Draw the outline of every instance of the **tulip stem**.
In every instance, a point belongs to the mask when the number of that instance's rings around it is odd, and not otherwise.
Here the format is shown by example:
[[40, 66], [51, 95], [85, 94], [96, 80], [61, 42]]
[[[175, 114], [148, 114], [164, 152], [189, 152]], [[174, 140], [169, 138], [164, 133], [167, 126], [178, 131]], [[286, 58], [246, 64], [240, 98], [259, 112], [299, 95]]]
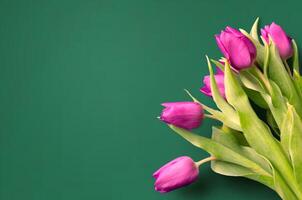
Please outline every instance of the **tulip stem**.
[[216, 157], [212, 156], [209, 157], [204, 159], [203, 159], [197, 162], [194, 163], [198, 166], [198, 167], [204, 163], [214, 160], [216, 160]]

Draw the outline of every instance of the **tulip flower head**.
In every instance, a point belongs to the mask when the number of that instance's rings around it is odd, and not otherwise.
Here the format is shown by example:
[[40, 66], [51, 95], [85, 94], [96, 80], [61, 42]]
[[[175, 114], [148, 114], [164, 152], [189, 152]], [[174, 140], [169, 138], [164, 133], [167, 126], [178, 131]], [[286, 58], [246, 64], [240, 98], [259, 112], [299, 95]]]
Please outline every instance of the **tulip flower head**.
[[286, 59], [290, 58], [293, 54], [293, 49], [291, 39], [282, 28], [282, 27], [278, 25], [273, 22], [271, 25], [266, 25], [262, 30], [261, 28], [261, 33], [262, 37], [266, 40], [267, 43], [269, 43], [269, 38], [270, 36], [273, 42], [274, 42], [278, 49], [280, 56], [282, 59]]
[[155, 186], [155, 190], [161, 193], [165, 193], [190, 184], [197, 180], [199, 172], [198, 165], [196, 165], [194, 161], [189, 157], [185, 156], [182, 156], [171, 161], [156, 171], [153, 175], [153, 176], [156, 180], [154, 186]]
[[[214, 76], [215, 79], [217, 84], [220, 95], [225, 98], [225, 94], [224, 77], [224, 73], [221, 69], [217, 67], [217, 71], [215, 75]], [[210, 76], [208, 75], [209, 76], [205, 76], [203, 79], [204, 86], [201, 88], [200, 89], [201, 92], [208, 96], [212, 97], [211, 87]]]
[[199, 127], [203, 119], [204, 114], [202, 106], [200, 104], [193, 102], [170, 102], [161, 104], [165, 107], [160, 117], [161, 120], [169, 124], [175, 125], [175, 126], [189, 130]]
[[228, 26], [226, 29], [219, 34], [215, 35], [216, 41], [218, 46], [220, 50], [223, 54], [229, 61], [233, 68], [237, 70], [248, 68], [252, 66], [256, 57], [257, 51], [256, 53], [256, 48], [252, 42], [243, 34], [239, 31], [235, 29]]

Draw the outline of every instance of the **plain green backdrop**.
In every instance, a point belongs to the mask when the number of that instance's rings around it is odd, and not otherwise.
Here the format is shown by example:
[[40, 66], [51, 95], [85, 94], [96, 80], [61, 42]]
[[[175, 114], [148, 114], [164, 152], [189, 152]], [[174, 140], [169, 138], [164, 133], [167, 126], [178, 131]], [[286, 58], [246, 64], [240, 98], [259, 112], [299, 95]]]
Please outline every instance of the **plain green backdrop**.
[[[176, 200], [221, 200], [229, 199], [260, 200], [279, 199], [276, 194], [260, 184], [240, 178], [225, 177], [213, 173], [208, 165], [201, 166], [199, 181], [188, 187], [163, 195], [154, 191], [152, 173], [162, 165], [178, 156], [187, 155], [197, 160], [208, 156], [205, 152], [192, 146], [175, 134], [163, 123], [156, 118], [162, 110], [160, 103], [167, 101], [176, 101], [189, 100], [182, 89], [187, 88], [204, 103], [213, 106], [211, 99], [202, 95], [199, 90], [203, 76], [207, 74], [204, 55], [216, 58], [222, 56], [216, 46], [213, 35], [228, 25], [235, 27], [249, 29], [256, 17], [261, 17], [261, 26], [274, 21], [282, 25], [301, 47], [302, 39], [301, 3], [297, 1], [271, 1], [255, 0], [251, 1], [177, 0], [114, 1], [96, 0], [40, 0], [32, 1], [0, 0], [0, 167], [0, 200]], [[203, 126], [197, 132], [206, 136], [211, 135], [211, 126], [218, 123], [205, 119]]]

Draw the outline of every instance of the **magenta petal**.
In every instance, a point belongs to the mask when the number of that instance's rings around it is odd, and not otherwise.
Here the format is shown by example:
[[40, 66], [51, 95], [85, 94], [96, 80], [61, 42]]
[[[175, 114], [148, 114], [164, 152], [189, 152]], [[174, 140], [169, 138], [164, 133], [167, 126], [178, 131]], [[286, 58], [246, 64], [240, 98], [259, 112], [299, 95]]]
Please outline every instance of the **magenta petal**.
[[267, 25], [262, 29], [261, 30], [261, 34], [264, 39], [268, 42], [269, 42], [269, 35], [277, 47], [281, 58], [286, 59], [290, 58], [293, 54], [293, 50], [292, 43], [291, 39], [282, 28], [282, 27], [273, 22], [271, 25]]
[[226, 49], [220, 39], [220, 35], [215, 35], [216, 42], [220, 50], [224, 56], [228, 59], [229, 59], [229, 55]]
[[216, 67], [216, 74], [219, 75], [223, 75], [225, 73], [218, 67]]
[[218, 35], [215, 36], [218, 46], [221, 51], [230, 62], [231, 66], [237, 70], [239, 70], [250, 67], [252, 66], [254, 61], [256, 57], [256, 48], [252, 42], [244, 35], [239, 31], [238, 30], [228, 26], [227, 28]]
[[183, 156], [171, 161], [167, 164], [162, 167], [154, 173], [156, 181], [155, 182], [154, 187], [156, 191], [163, 193], [169, 192], [178, 188], [188, 185], [197, 180], [199, 172], [198, 168], [190, 157], [184, 156]]
[[161, 171], [163, 171], [170, 166], [184, 158], [184, 156], [180, 157], [179, 157], [167, 163], [155, 172], [153, 173], [153, 177], [156, 178], [160, 175]]
[[292, 44], [290, 39], [282, 28], [282, 27], [274, 23], [273, 22], [270, 26], [270, 30], [269, 34], [271, 35], [272, 39], [276, 45], [279, 51], [280, 55], [283, 59], [286, 59], [292, 56], [293, 52]]
[[193, 102], [167, 102], [169, 103], [165, 103], [161, 104], [166, 108], [164, 108], [160, 117], [161, 120], [169, 124], [172, 124], [181, 128], [191, 130], [191, 129], [199, 127], [202, 121], [203, 117], [203, 109], [201, 105], [197, 103]]
[[207, 96], [212, 97], [212, 94], [210, 89], [206, 86], [205, 86], [201, 88], [200, 87], [200, 91]]
[[[223, 71], [218, 68], [216, 68], [216, 75], [214, 75], [219, 92], [221, 96], [225, 98], [225, 94], [224, 79], [224, 75]], [[211, 97], [212, 95], [211, 89], [210, 76], [205, 76], [203, 80], [204, 86], [200, 88], [200, 92], [201, 92], [206, 95]]]

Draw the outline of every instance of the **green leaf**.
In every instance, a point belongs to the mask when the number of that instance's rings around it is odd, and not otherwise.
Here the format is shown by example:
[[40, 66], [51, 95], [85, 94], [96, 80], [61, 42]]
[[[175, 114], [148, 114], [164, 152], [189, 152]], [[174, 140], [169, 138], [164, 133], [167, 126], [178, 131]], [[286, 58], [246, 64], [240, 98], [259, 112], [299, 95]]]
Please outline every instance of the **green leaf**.
[[213, 59], [211, 59], [212, 64], [213, 63], [223, 71], [224, 71], [224, 65], [220, 62]]
[[[225, 69], [225, 79], [226, 95], [229, 103], [233, 105], [233, 106], [237, 111], [239, 115], [240, 121], [245, 137], [250, 145], [252, 147], [259, 153], [264, 156], [271, 157], [269, 158], [278, 160], [279, 155], [272, 155], [272, 151], [279, 152], [281, 151], [280, 147], [277, 142], [271, 134], [268, 127], [260, 120], [254, 111], [250, 104], [246, 94], [233, 74], [228, 64]], [[270, 148], [266, 148], [266, 146], [270, 146]]]
[[252, 161], [255, 163], [262, 169], [259, 173], [259, 171], [254, 171], [260, 174], [262, 170], [263, 170], [270, 174], [272, 173], [269, 165], [266, 160], [265, 160], [251, 148], [246, 146], [241, 146], [236, 136], [233, 131], [224, 132], [221, 130], [214, 127], [213, 128], [212, 135], [212, 139], [229, 148]]
[[248, 89], [249, 88], [244, 88], [245, 93], [248, 95], [249, 99], [250, 99], [257, 105], [261, 108], [266, 109], [268, 109], [268, 106], [266, 102], [260, 93], [254, 90]]
[[[250, 69], [246, 70], [242, 70], [239, 74], [240, 80], [244, 86], [244, 90], [248, 96], [254, 103], [262, 108], [266, 109], [269, 107], [262, 96], [262, 94], [267, 94], [266, 88], [264, 82], [259, 80], [259, 74], [257, 78], [257, 75], [256, 70], [256, 66]], [[262, 78], [266, 78], [263, 76], [262, 74]], [[267, 81], [269, 80], [264, 80]]]
[[246, 158], [230, 148], [215, 141], [195, 134], [191, 132], [184, 129], [179, 128], [172, 125], [169, 125], [172, 130], [173, 130], [185, 139], [195, 146], [205, 150], [206, 151], [214, 156], [219, 160], [233, 163], [249, 168], [255, 172], [268, 175], [269, 177], [269, 174], [258, 165], [252, 161]]
[[292, 39], [293, 49], [294, 49], [293, 56], [293, 68], [296, 73], [296, 74], [300, 75], [299, 70], [299, 57], [298, 48], [296, 43], [295, 40]]
[[268, 79], [268, 67], [270, 56], [270, 50], [269, 46], [265, 40], [263, 39], [265, 47], [265, 54], [263, 66], [263, 71], [266, 78]]
[[258, 30], [259, 18], [260, 17], [257, 17], [251, 29], [250, 34], [252, 38], [259, 42]]
[[302, 106], [301, 101], [302, 101], [300, 96], [296, 89], [296, 88], [281, 59], [278, 50], [276, 46], [273, 42], [271, 42], [270, 47], [270, 55], [268, 71], [269, 78], [275, 82], [277, 84], [281, 91], [284, 96], [288, 99], [289, 103], [293, 105], [301, 117], [302, 115]]
[[290, 158], [289, 148], [290, 136], [293, 130], [293, 112], [291, 107], [288, 107], [288, 109], [284, 118], [283, 121], [281, 128], [281, 144], [284, 150]]
[[283, 200], [299, 200], [302, 198], [298, 198], [296, 194], [289, 188], [288, 183], [286, 183], [280, 173], [276, 171], [274, 176], [274, 180], [275, 190]]
[[244, 167], [240, 165], [228, 162], [216, 161], [212, 162], [212, 168], [215, 172], [226, 175], [231, 176], [243, 176], [255, 180], [268, 186], [272, 188], [274, 185], [273, 181], [272, 170], [268, 161], [258, 154], [251, 148], [246, 146], [240, 146], [241, 141], [239, 141], [237, 133], [229, 129], [225, 131], [213, 127], [212, 135], [212, 139], [227, 147], [255, 163], [259, 167], [257, 171], [255, 171], [247, 167]]
[[220, 128], [219, 129], [219, 130], [225, 133], [230, 134], [234, 137], [235, 137], [238, 144], [242, 146], [249, 146], [249, 145], [246, 140], [242, 132], [238, 131], [224, 125]]
[[221, 174], [227, 176], [241, 177], [245, 177], [256, 181], [261, 183], [269, 187], [274, 190], [274, 181], [272, 177], [270, 176], [260, 175], [256, 173], [245, 167], [232, 163], [217, 160], [211, 162], [211, 169], [216, 173]]
[[283, 148], [289, 153], [296, 178], [298, 184], [302, 189], [302, 131], [302, 123], [301, 119], [296, 112], [294, 107], [288, 104], [287, 120], [284, 124], [284, 128], [281, 137], [282, 135], [281, 141]]
[[274, 120], [280, 129], [281, 129], [283, 121], [285, 117], [287, 111], [287, 107], [286, 105], [287, 101], [283, 96], [280, 89], [277, 84], [273, 81], [270, 80], [271, 90], [271, 96], [263, 93], [261, 94], [264, 99], [269, 107], [270, 110], [274, 118]]
[[265, 88], [265, 87], [259, 79], [253, 74], [248, 70], [244, 70], [240, 72], [240, 79], [245, 87], [258, 92], [262, 93], [266, 93]]
[[211, 167], [214, 172], [224, 175], [229, 176], [243, 176], [255, 174], [256, 173], [247, 168], [236, 164], [222, 161], [217, 160], [211, 162]]
[[295, 177], [292, 171], [292, 168], [287, 157], [278, 141], [273, 137], [267, 125], [260, 120], [252, 108], [249, 102], [247, 97], [239, 83], [234, 76], [229, 66], [230, 65], [225, 65], [225, 80], [226, 94], [228, 101], [237, 111], [239, 115], [240, 121], [241, 126], [246, 139], [252, 148], [259, 154], [267, 158], [271, 163], [274, 168], [278, 171], [282, 172], [282, 177], [288, 184], [298, 196], [302, 194], [299, 188], [297, 188]]

